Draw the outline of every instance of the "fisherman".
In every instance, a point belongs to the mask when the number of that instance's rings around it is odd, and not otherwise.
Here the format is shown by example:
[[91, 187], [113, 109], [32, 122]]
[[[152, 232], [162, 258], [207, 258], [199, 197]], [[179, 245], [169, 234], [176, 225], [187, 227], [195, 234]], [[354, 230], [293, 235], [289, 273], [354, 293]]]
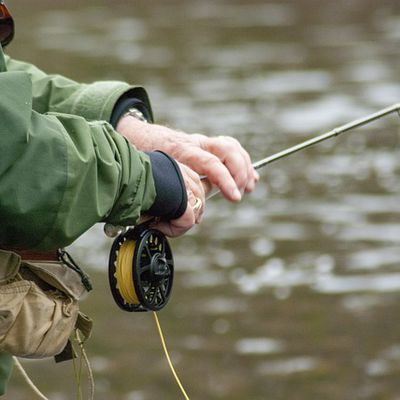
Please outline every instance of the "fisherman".
[[158, 217], [160, 221], [155, 227], [169, 236], [180, 236], [201, 220], [205, 203], [205, 193], [199, 176], [204, 175], [232, 202], [240, 201], [242, 194], [253, 190], [258, 179], [247, 153], [235, 139], [228, 137], [208, 137], [198, 134], [191, 135], [151, 123], [153, 119], [150, 103], [145, 89], [122, 82], [111, 81], [80, 84], [59, 75], [48, 75], [32, 65], [11, 59], [2, 51], [14, 37], [14, 23], [4, 1], [0, 0], [0, 219], [0, 394], [4, 394], [12, 366], [12, 355], [33, 358], [38, 358], [61, 354], [68, 344], [68, 338], [79, 322], [84, 331], [86, 318], [79, 312], [78, 301], [90, 288], [90, 283], [84, 272], [61, 250], [99, 221], [126, 226], [135, 225], [142, 214]]

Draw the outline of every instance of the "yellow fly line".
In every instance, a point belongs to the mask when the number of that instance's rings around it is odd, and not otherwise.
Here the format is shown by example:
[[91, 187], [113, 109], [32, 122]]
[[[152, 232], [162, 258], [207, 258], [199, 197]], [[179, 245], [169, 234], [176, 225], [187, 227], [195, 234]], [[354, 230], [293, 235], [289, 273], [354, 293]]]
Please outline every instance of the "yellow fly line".
[[117, 287], [122, 297], [127, 303], [136, 305], [140, 303], [134, 286], [133, 279], [133, 271], [132, 262], [134, 255], [136, 245], [136, 241], [131, 240], [127, 240], [119, 247], [118, 254], [116, 260], [116, 268], [115, 277], [117, 281]]
[[[136, 241], [130, 240], [126, 240], [119, 248], [115, 264], [116, 269], [115, 276], [117, 283], [117, 287], [124, 301], [130, 304], [134, 304], [135, 305], [140, 303], [134, 285], [132, 259], [133, 261], [136, 245]], [[163, 349], [170, 369], [185, 399], [186, 400], [190, 400], [177, 374], [170, 358], [159, 320], [156, 312], [153, 310], [153, 314]]]
[[183, 395], [186, 400], [190, 400], [179, 378], [177, 374], [170, 358], [169, 354], [164, 337], [158, 317], [156, 312], [154, 310], [153, 313], [157, 328], [161, 341], [166, 358], [171, 371]]

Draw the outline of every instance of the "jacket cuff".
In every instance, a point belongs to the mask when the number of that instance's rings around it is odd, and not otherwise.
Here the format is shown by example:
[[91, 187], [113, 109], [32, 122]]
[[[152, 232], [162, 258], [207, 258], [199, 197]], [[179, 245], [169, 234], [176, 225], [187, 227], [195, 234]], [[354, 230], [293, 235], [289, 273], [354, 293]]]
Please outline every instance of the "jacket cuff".
[[186, 210], [187, 204], [187, 194], [185, 184], [179, 167], [175, 160], [165, 153], [159, 151], [147, 153], [151, 162], [153, 176], [156, 192], [156, 197], [154, 203], [146, 213], [152, 216], [162, 217], [167, 220], [176, 219], [183, 215]]
[[140, 111], [143, 115], [147, 122], [153, 122], [151, 113], [150, 111], [143, 101], [134, 97], [133, 98], [129, 92], [122, 96], [117, 102], [114, 107], [111, 117], [109, 121], [114, 128], [115, 129], [118, 123], [121, 118], [129, 109], [134, 108]]
[[127, 83], [115, 81], [104, 81], [102, 82], [97, 82], [83, 86], [76, 95], [76, 97], [73, 101], [71, 112], [73, 114], [82, 116], [88, 120], [102, 120], [110, 122], [114, 108], [121, 98], [129, 97], [134, 98], [142, 102], [147, 109], [152, 120], [152, 114], [149, 99], [144, 88], [140, 87], [133, 87], [128, 85]]

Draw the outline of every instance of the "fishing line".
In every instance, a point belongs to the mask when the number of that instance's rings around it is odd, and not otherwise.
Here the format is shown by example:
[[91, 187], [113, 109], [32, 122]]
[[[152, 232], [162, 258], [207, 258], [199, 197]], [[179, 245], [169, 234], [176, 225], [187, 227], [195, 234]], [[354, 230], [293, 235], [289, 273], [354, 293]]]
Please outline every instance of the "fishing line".
[[[121, 241], [116, 252], [117, 257], [114, 262], [115, 270], [113, 275], [116, 281], [115, 287], [118, 291], [125, 305], [129, 305], [137, 307], [141, 305], [135, 286], [138, 287], [138, 281], [135, 285], [135, 277], [140, 276], [138, 273], [135, 273], [135, 269], [140, 269], [141, 267], [140, 263], [132, 263], [135, 258], [135, 253], [137, 249], [137, 240], [126, 239]], [[164, 336], [156, 311], [153, 310], [153, 314], [157, 329], [168, 365], [175, 379], [177, 384], [186, 400], [190, 400], [180, 380], [172, 363], [166, 344]], [[159, 251], [163, 249], [164, 244], [160, 242], [157, 235], [149, 235], [147, 244], [151, 245]], [[157, 252], [152, 257], [152, 259], [157, 258]], [[150, 269], [150, 264], [146, 267]]]
[[[82, 389], [81, 380], [82, 366], [82, 362], [80, 359], [79, 366], [76, 365], [77, 363], [75, 359], [75, 357], [73, 357], [72, 360], [73, 365], [73, 369], [75, 380], [77, 384], [76, 391], [77, 400], [82, 400]], [[74, 346], [72, 344], [73, 349], [75, 350]]]
[[25, 370], [20, 362], [17, 357], [13, 356], [13, 359], [16, 366], [19, 371], [23, 377], [25, 381], [33, 391], [40, 399], [45, 400], [49, 400], [38, 388], [33, 382], [30, 378], [28, 374]]
[[158, 317], [156, 312], [153, 311], [153, 315], [156, 323], [158, 332], [160, 337], [163, 349], [171, 371], [180, 389], [186, 400], [190, 400], [179, 378], [177, 374], [170, 358], [169, 354], [161, 327]]
[[132, 261], [134, 254], [136, 246], [136, 242], [132, 240], [128, 240], [124, 241], [119, 249], [118, 256], [116, 262], [116, 272], [117, 288], [120, 292], [123, 299], [128, 303], [136, 305], [140, 303], [134, 287]]
[[[79, 333], [79, 329], [75, 329], [75, 338], [74, 338], [78, 345], [80, 349], [80, 354], [79, 373], [78, 371], [79, 376], [77, 378], [77, 382], [79, 382], [79, 390], [78, 394], [82, 397], [81, 386], [81, 379], [83, 366], [81, 365], [84, 363], [87, 369], [88, 377], [89, 392], [88, 397], [89, 400], [94, 400], [94, 396], [95, 386], [93, 372], [90, 362], [85, 349], [84, 344], [85, 340], [82, 339]], [[74, 372], [76, 373], [75, 359], [73, 357], [74, 367]]]
[[[88, 400], [94, 400], [94, 393], [95, 387], [93, 373], [90, 362], [84, 347], [84, 340], [82, 340], [79, 333], [77, 329], [75, 329], [75, 339], [78, 344], [80, 348], [80, 358], [79, 367], [76, 366], [75, 356], [72, 358], [73, 364], [73, 368], [76, 382], [77, 386], [77, 399], [80, 400], [83, 398], [82, 393], [81, 379], [82, 371], [82, 360], [85, 364], [87, 369], [88, 375], [89, 391]], [[16, 356], [12, 357], [16, 367], [21, 374], [23, 378], [28, 385], [32, 390], [40, 399], [45, 400], [49, 400], [40, 390], [31, 379], [19, 360]]]

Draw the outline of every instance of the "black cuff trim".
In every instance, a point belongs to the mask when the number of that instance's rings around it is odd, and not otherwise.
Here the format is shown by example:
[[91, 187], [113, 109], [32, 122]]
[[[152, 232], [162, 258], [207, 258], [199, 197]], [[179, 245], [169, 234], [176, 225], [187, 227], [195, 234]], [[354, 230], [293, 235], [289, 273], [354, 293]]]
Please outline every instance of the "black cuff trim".
[[115, 129], [121, 117], [131, 108], [135, 108], [142, 112], [143, 115], [148, 122], [152, 122], [151, 114], [144, 102], [136, 98], [132, 97], [128, 94], [125, 94], [118, 100], [114, 107], [110, 120], [111, 124]]
[[187, 204], [187, 196], [186, 187], [179, 167], [175, 160], [165, 153], [159, 151], [147, 153], [150, 158], [156, 191], [156, 198], [152, 206], [146, 213], [152, 216], [157, 216], [162, 217], [167, 220], [176, 219], [183, 215], [186, 210]]

